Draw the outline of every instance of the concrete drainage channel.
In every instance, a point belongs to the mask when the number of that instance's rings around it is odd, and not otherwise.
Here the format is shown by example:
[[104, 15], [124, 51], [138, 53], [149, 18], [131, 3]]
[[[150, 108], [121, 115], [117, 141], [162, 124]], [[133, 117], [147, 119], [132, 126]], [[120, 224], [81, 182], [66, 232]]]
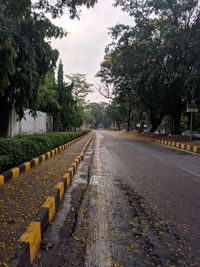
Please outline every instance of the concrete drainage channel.
[[90, 172], [90, 167], [92, 159], [93, 153], [93, 143], [91, 143], [84, 157], [84, 159], [78, 168], [76, 173], [74, 177], [72, 185], [66, 194], [63, 201], [62, 206], [57, 215], [55, 219], [53, 224], [49, 226], [46, 232], [37, 258], [32, 267], [36, 267], [45, 266], [43, 267], [52, 266], [66, 266], [64, 265], [58, 265], [59, 257], [64, 255], [62, 255], [65, 250], [65, 246], [73, 234], [75, 230], [77, 222], [78, 211], [81, 205], [84, 194], [87, 189], [89, 184]]
[[[71, 197], [72, 191], [80, 185], [85, 188], [82, 190], [78, 190], [82, 193], [77, 195], [77, 203], [81, 203], [81, 199], [88, 185], [89, 181], [89, 169], [92, 158], [93, 145], [92, 138], [88, 142], [83, 149], [81, 153], [74, 161], [66, 174], [63, 178], [61, 182], [56, 185], [55, 190], [55, 195], [48, 197], [42, 207], [37, 221], [33, 221], [29, 226], [26, 232], [21, 236], [19, 246], [17, 250], [15, 259], [8, 265], [11, 267], [30, 267], [34, 262], [34, 266], [43, 266], [43, 264], [37, 265], [39, 261], [44, 260], [50, 248], [53, 248], [59, 240], [59, 232], [62, 227], [64, 222], [68, 221], [73, 220], [73, 225], [75, 225], [76, 219], [76, 212], [74, 212], [74, 208], [71, 207]], [[50, 236], [50, 241], [46, 242], [46, 236]], [[69, 234], [72, 230], [74, 229], [69, 229]], [[54, 217], [57, 212], [57, 215], [54, 219]]]

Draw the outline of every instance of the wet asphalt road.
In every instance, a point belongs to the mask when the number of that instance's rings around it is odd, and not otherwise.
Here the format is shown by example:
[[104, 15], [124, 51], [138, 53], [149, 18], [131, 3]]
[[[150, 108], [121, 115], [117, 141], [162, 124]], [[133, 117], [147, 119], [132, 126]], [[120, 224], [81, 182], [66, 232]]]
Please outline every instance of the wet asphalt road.
[[107, 131], [96, 131], [95, 140], [90, 146], [84, 161], [80, 167], [71, 189], [66, 195], [63, 205], [55, 221], [47, 232], [38, 258], [34, 266], [98, 266], [102, 267], [111, 266], [200, 266], [200, 156], [194, 155], [164, 146], [132, 140]]

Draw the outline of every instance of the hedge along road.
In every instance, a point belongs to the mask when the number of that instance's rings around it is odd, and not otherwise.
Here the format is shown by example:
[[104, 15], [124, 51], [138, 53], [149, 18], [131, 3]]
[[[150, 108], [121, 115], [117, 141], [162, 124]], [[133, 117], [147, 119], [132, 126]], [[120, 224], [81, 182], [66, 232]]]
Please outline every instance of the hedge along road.
[[16, 180], [13, 180], [0, 188], [0, 266], [4, 266], [3, 263], [8, 263], [11, 258], [14, 255], [17, 243], [20, 237], [25, 231], [30, 222], [37, 218], [38, 213], [42, 205], [47, 197], [54, 192], [56, 184], [61, 181], [62, 178], [66, 172], [74, 158], [79, 155], [81, 151], [92, 135], [90, 133], [61, 153], [38, 166], [23, 174]]

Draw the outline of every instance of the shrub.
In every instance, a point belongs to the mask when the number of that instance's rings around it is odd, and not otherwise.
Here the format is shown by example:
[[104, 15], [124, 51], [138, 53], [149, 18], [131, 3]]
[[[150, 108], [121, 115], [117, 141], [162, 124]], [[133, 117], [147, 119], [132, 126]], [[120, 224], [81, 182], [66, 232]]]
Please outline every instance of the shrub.
[[66, 143], [87, 133], [89, 131], [81, 131], [77, 132], [55, 132], [42, 134], [38, 134], [23, 136], [18, 136], [11, 138], [0, 138], [0, 173], [1, 173], [11, 168], [19, 165], [26, 161], [30, 160], [35, 157], [39, 156], [44, 153]]

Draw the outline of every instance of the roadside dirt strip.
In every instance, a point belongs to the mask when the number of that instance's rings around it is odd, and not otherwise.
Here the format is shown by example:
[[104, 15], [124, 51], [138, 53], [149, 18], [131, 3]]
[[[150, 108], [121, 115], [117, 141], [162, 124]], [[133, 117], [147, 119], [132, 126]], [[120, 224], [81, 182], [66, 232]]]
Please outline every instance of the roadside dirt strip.
[[[0, 267], [6, 266], [10, 266], [9, 263], [12, 262], [12, 266], [29, 266], [35, 257], [38, 247], [40, 244], [43, 233], [47, 226], [51, 223], [54, 216], [63, 197], [65, 190], [69, 187], [71, 178], [73, 175], [91, 139], [93, 134], [90, 133], [68, 148], [54, 157], [46, 161], [34, 168], [19, 176], [17, 180], [12, 180], [8, 183], [0, 187]], [[17, 256], [17, 260], [13, 260], [16, 258], [16, 251], [18, 251]], [[21, 258], [23, 262], [20, 262], [20, 256]]]

